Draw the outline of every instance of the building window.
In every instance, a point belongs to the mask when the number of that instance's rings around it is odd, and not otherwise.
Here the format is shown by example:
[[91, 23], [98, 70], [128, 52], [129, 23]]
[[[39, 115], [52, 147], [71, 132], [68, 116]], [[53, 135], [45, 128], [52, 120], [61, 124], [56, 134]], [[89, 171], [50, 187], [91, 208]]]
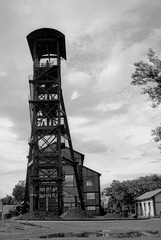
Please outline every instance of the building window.
[[73, 186], [73, 175], [65, 175], [65, 176], [64, 186], [71, 187], [69, 186]]
[[87, 206], [87, 210], [96, 210], [96, 207], [94, 206]]
[[93, 186], [93, 181], [91, 179], [87, 179], [89, 180], [86, 180], [86, 186], [89, 186], [87, 187], [92, 186]]
[[87, 199], [95, 199], [95, 193], [87, 193]]

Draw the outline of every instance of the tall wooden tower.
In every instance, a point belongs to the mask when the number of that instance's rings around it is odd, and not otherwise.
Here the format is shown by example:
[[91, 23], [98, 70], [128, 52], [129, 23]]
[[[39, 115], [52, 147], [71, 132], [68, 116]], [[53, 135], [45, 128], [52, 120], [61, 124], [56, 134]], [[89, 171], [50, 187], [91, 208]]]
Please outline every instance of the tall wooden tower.
[[[63, 184], [64, 178], [63, 167], [62, 167], [65, 162], [73, 167], [78, 190], [79, 198], [82, 209], [84, 209], [83, 195], [79, 176], [77, 163], [74, 158], [74, 154], [72, 144], [63, 97], [61, 85], [61, 60], [62, 58], [66, 60], [65, 36], [60, 32], [56, 30], [48, 28], [43, 28], [31, 32], [27, 37], [27, 39], [33, 61], [33, 76], [29, 76], [30, 95], [29, 100], [31, 127], [31, 136], [29, 140], [29, 151], [27, 171], [24, 207], [26, 207], [28, 201], [30, 203], [30, 212], [39, 210], [50, 211], [57, 211], [58, 215], [63, 214]], [[65, 146], [69, 146], [71, 158], [68, 159], [61, 155], [61, 151]]]

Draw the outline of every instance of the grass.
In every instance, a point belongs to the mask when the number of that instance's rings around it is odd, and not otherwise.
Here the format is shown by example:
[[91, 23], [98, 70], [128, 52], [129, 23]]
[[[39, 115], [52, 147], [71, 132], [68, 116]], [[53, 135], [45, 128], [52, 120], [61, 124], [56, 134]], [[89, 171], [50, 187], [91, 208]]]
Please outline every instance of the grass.
[[[117, 237], [122, 235], [122, 236], [126, 233], [132, 232], [134, 236], [132, 237], [120, 238], [127, 240], [127, 239], [140, 240], [150, 240], [152, 239], [157, 240], [161, 239], [161, 218], [156, 219], [138, 220], [111, 220], [95, 222], [96, 221], [35, 221], [16, 221], [12, 220], [8, 221], [0, 221], [0, 239], [6, 240], [10, 239], [11, 240], [15, 240], [19, 239], [24, 240], [37, 240], [44, 236], [56, 234], [61, 233], [78, 233], [89, 232], [108, 231], [110, 236], [103, 236], [98, 238], [93, 236], [93, 239], [101, 240], [105, 239], [107, 240], [116, 239], [114, 240], [121, 239]], [[72, 240], [77, 239], [82, 240], [89, 239], [88, 237], [59, 237], [55, 238], [49, 238], [52, 239]], [[145, 233], [145, 235], [139, 237], [139, 232], [143, 232], [147, 233], [147, 237]]]

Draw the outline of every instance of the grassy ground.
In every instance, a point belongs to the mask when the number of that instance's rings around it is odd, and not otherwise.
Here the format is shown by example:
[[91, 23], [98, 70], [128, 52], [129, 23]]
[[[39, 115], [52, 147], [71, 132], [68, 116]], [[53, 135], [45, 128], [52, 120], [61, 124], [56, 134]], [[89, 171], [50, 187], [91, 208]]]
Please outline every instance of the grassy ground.
[[[68, 233], [75, 232], [73, 233], [92, 232], [98, 232], [102, 230], [107, 231], [107, 234], [112, 236], [103, 236], [97, 237], [93, 235], [90, 237], [93, 239], [103, 240], [121, 239], [125, 240], [129, 239], [144, 240], [150, 240], [152, 239], [157, 240], [161, 240], [161, 218], [156, 219], [138, 220], [117, 220], [97, 221], [99, 222], [93, 221], [17, 221], [13, 220], [7, 221], [4, 220], [0, 221], [0, 239], [5, 240], [39, 240], [44, 238], [41, 238], [50, 234], [59, 233]], [[116, 234], [132, 232], [146, 232], [148, 236], [122, 238], [118, 238]], [[77, 239], [82, 240], [89, 239], [89, 237], [78, 237], [67, 237], [47, 238], [52, 239], [72, 240]], [[155, 232], [157, 231], [158, 233], [154, 235], [148, 232]], [[113, 236], [110, 234], [115, 234], [115, 236]]]

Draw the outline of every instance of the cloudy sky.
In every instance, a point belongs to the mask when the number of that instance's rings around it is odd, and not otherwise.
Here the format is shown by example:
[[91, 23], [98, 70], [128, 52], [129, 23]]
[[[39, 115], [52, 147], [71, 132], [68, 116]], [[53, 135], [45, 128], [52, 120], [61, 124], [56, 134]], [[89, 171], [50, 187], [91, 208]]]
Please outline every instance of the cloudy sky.
[[146, 96], [141, 95], [139, 87], [131, 86], [131, 75], [134, 70], [133, 62], [146, 59], [147, 48], [152, 48], [161, 57], [161, 0], [139, 0], [41, 0], [6, 0], [1, 2], [0, 15], [0, 102], [0, 197], [11, 194], [14, 186], [19, 180], [25, 180], [28, 150], [28, 137], [30, 137], [30, 128], [28, 98], [29, 93], [28, 80], [28, 75], [32, 75], [32, 61], [26, 38], [29, 33], [36, 29], [44, 27], [54, 28], [64, 33], [66, 37], [67, 61], [62, 61], [62, 79], [63, 91], [74, 148], [85, 155], [85, 165], [101, 173], [101, 185], [108, 183], [115, 179], [120, 180], [136, 178], [148, 174], [161, 172], [161, 166], [160, 162], [161, 154], [156, 143], [152, 139], [150, 131], [161, 123], [161, 108], [154, 109], [150, 107], [150, 103], [146, 101]]

